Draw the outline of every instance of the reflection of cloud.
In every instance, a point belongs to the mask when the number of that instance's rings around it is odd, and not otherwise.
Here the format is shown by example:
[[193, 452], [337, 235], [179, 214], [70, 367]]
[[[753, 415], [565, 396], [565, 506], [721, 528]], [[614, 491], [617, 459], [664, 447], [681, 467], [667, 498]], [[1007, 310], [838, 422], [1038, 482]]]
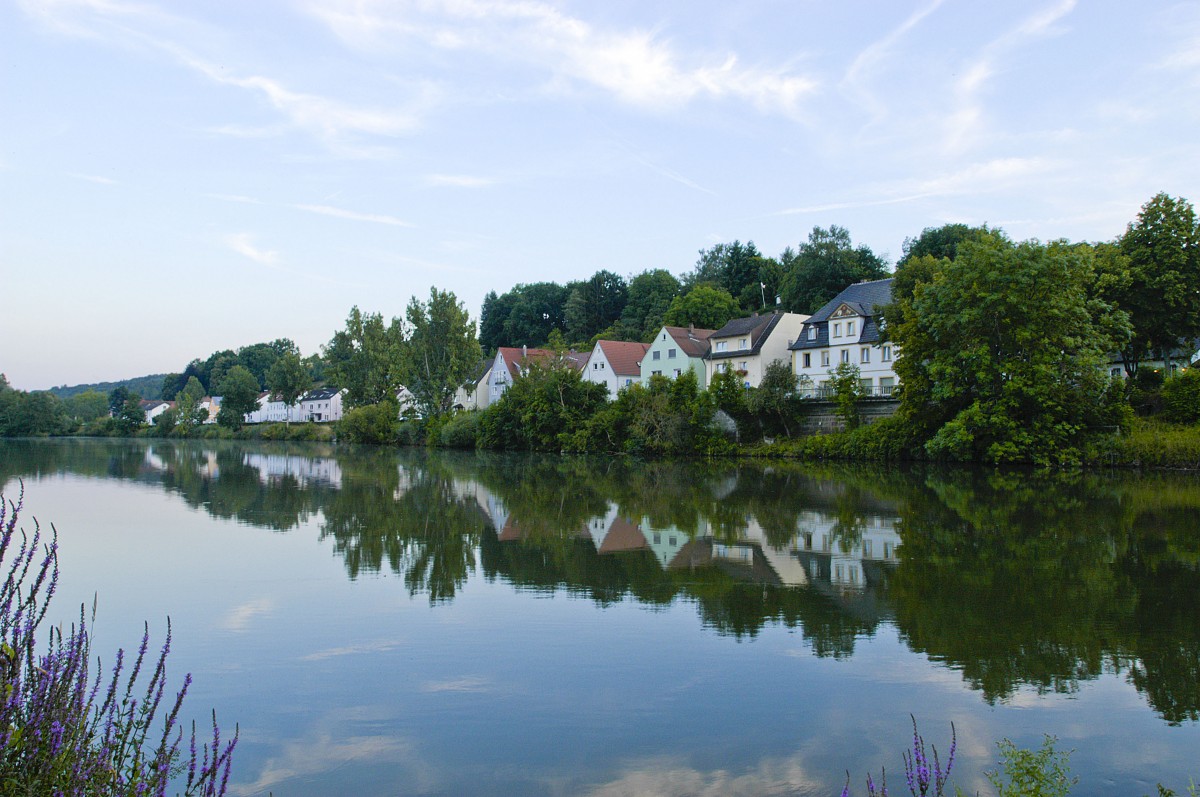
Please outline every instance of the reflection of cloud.
[[821, 793], [822, 784], [808, 775], [798, 756], [793, 758], [761, 761], [755, 770], [738, 775], [722, 769], [705, 771], [683, 765], [671, 760], [655, 759], [639, 762], [639, 768], [628, 771], [613, 781], [598, 785], [586, 793], [594, 797], [673, 797], [686, 795], [704, 797], [733, 797], [768, 794]]
[[229, 612], [221, 623], [221, 627], [229, 631], [240, 632], [246, 631], [251, 623], [260, 617], [271, 614], [275, 608], [275, 600], [268, 598], [258, 598], [235, 607]]
[[391, 718], [379, 716], [378, 710], [365, 707], [352, 707], [330, 713], [317, 720], [304, 738], [293, 739], [273, 748], [276, 752], [265, 760], [254, 782], [231, 784], [231, 792], [242, 795], [260, 795], [268, 792], [287, 793], [280, 785], [299, 778], [317, 779], [347, 765], [397, 765], [403, 769], [397, 776], [407, 789], [416, 792], [437, 791], [438, 783], [435, 771], [421, 760], [416, 744], [412, 740], [389, 733], [373, 734], [355, 733], [360, 724], [373, 726]]
[[300, 661], [318, 661], [336, 657], [372, 653], [384, 652], [392, 650], [399, 646], [399, 642], [382, 640], [373, 643], [325, 649], [301, 657]]
[[441, 692], [485, 692], [491, 690], [490, 682], [486, 679], [475, 677], [465, 677], [457, 679], [437, 682], [426, 682], [422, 687], [422, 691], [434, 693]]

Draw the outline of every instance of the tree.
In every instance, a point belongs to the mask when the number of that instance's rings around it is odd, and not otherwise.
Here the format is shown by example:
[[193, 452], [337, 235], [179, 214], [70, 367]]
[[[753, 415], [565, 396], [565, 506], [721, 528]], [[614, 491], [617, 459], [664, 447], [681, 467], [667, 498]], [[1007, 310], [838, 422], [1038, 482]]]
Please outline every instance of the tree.
[[190, 376], [181, 390], [175, 394], [176, 408], [176, 425], [182, 435], [186, 436], [192, 428], [203, 423], [207, 418], [207, 409], [201, 408], [200, 403], [205, 395], [204, 387], [196, 376]]
[[670, 272], [663, 269], [656, 269], [642, 272], [630, 280], [627, 290], [627, 301], [621, 315], [620, 323], [625, 339], [648, 342], [663, 325], [663, 318], [673, 299], [680, 294], [680, 282]]
[[122, 384], [109, 392], [108, 397], [108, 404], [109, 412], [113, 417], [117, 416], [131, 395], [129, 389]]
[[610, 271], [602, 270], [595, 273], [590, 279], [575, 286], [571, 291], [564, 309], [564, 317], [567, 333], [571, 340], [578, 342], [586, 341], [594, 335], [611, 326], [621, 315], [627, 301], [627, 285], [622, 277]]
[[108, 414], [108, 399], [105, 394], [95, 390], [88, 390], [64, 400], [64, 408], [69, 415], [78, 422], [85, 423], [104, 416]]
[[568, 297], [568, 289], [553, 282], [541, 282], [516, 286], [510, 293], [514, 294], [510, 311], [503, 325], [502, 341], [509, 346], [539, 346], [547, 340], [552, 329], [565, 329], [565, 304]]
[[265, 387], [267, 375], [273, 365], [282, 357], [287, 354], [299, 355], [298, 347], [289, 339], [281, 338], [268, 343], [258, 343], [243, 347], [238, 350], [237, 357], [238, 363], [242, 365], [253, 374], [260, 385]]
[[381, 314], [363, 314], [356, 305], [348, 316], [345, 329], [337, 332], [324, 349], [327, 380], [334, 385], [348, 390], [343, 402], [350, 408], [396, 400], [396, 394], [402, 383], [399, 373], [404, 334], [401, 321], [394, 317], [389, 325], [385, 325]]
[[797, 389], [798, 379], [789, 361], [775, 360], [766, 367], [758, 387], [748, 392], [747, 401], [748, 410], [759, 417], [760, 423], [764, 423], [764, 427], [772, 431], [780, 427], [785, 435], [791, 436], [790, 426], [789, 422], [797, 410]]
[[864, 245], [854, 247], [847, 229], [835, 225], [826, 230], [815, 226], [811, 232], [807, 242], [801, 244], [793, 255], [786, 249], [780, 264], [784, 272], [780, 293], [784, 307], [790, 312], [813, 313], [848, 286], [858, 282], [885, 278], [887, 274], [886, 262]]
[[235, 429], [241, 428], [245, 422], [245, 415], [255, 410], [258, 405], [259, 385], [252, 373], [242, 365], [235, 365], [228, 372], [223, 381], [219, 385], [222, 399], [216, 422], [225, 427]]
[[1004, 236], [1000, 229], [990, 229], [986, 224], [979, 227], [974, 227], [960, 223], [953, 223], [934, 228], [925, 228], [917, 238], [906, 238], [903, 245], [903, 256], [897, 264], [897, 274], [911, 260], [927, 256], [937, 259], [955, 260], [958, 247], [963, 241], [973, 240], [978, 241], [982, 236], [990, 234]]
[[452, 292], [431, 288], [429, 299], [423, 303], [413, 297], [406, 312], [410, 333], [403, 351], [400, 370], [402, 381], [412, 394], [418, 413], [428, 420], [451, 412], [456, 389], [469, 378], [483, 355], [476, 337], [476, 329], [465, 308]]
[[859, 403], [864, 393], [861, 380], [861, 374], [858, 366], [847, 362], [842, 362], [829, 372], [828, 388], [831, 392], [838, 416], [842, 421], [845, 429], [854, 429], [860, 424]]
[[704, 329], [718, 329], [741, 312], [736, 300], [725, 289], [702, 284], [693, 288], [686, 295], [675, 297], [662, 320], [666, 325], [685, 327], [691, 325]]
[[135, 393], [127, 393], [125, 400], [118, 410], [115, 415], [117, 428], [124, 434], [131, 434], [145, 424], [145, 412], [141, 406], [141, 398]]
[[1120, 251], [1129, 260], [1124, 264], [1117, 262], [1110, 272], [1113, 288], [1106, 296], [1129, 313], [1133, 329], [1131, 341], [1122, 352], [1126, 370], [1131, 375], [1136, 372], [1138, 362], [1153, 353], [1169, 364], [1172, 350], [1200, 336], [1200, 226], [1192, 206], [1187, 200], [1159, 193], [1143, 206], [1136, 221], [1130, 224], [1119, 242]]
[[[290, 409], [311, 386], [312, 382], [308, 367], [296, 352], [288, 352], [274, 362], [267, 374], [267, 387], [275, 398], [281, 401]], [[290, 410], [285, 418], [290, 418]]]
[[490, 291], [485, 297], [482, 305], [480, 318], [479, 335], [480, 344], [485, 351], [492, 351], [505, 344], [504, 327], [511, 312], [515, 297], [510, 292], [498, 297], [495, 291]]
[[1046, 465], [1078, 461], [1080, 433], [1088, 427], [1112, 423], [1109, 413], [1115, 406], [1102, 366], [1102, 353], [1113, 345], [1109, 334], [1121, 326], [1111, 307], [1089, 295], [1094, 278], [1092, 250], [1059, 243], [1013, 243], [991, 234], [960, 244], [955, 261], [932, 261], [933, 278], [916, 284], [910, 297], [893, 298], [905, 304], [898, 327], [889, 326], [889, 335], [904, 352], [894, 365], [903, 384], [901, 414], [906, 423], [924, 427], [926, 452], [935, 457], [996, 463], [1025, 462]]
[[689, 289], [705, 284], [711, 284], [724, 289], [738, 299], [741, 311], [748, 313], [761, 308], [764, 304], [765, 290], [761, 284], [762, 270], [768, 259], [764, 258], [751, 240], [745, 244], [735, 239], [734, 243], [717, 244], [707, 250], [701, 250], [699, 258], [693, 271], [684, 276], [684, 285]]

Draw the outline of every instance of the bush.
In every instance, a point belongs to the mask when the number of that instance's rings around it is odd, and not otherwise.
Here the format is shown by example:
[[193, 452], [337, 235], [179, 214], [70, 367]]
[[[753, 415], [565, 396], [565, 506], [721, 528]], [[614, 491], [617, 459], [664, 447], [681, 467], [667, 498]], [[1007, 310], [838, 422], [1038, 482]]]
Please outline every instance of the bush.
[[386, 444], [394, 444], [397, 440], [400, 424], [398, 409], [393, 402], [385, 401], [378, 404], [357, 407], [348, 411], [337, 425], [338, 438], [353, 443]]
[[[148, 684], [139, 679], [150, 646], [148, 626], [127, 676], [123, 651], [117, 651], [111, 677], [91, 673], [90, 631], [81, 607], [79, 624], [68, 630], [51, 628], [41, 655], [37, 636], [58, 580], [57, 539], [42, 548], [40, 528], [35, 521], [32, 535], [16, 532], [21, 503], [6, 502], [0, 495], [0, 568], [8, 575], [0, 590], [0, 692], [7, 698], [0, 702], [0, 783], [5, 794], [164, 795], [174, 775], [181, 773], [183, 734], [176, 721], [190, 682], [189, 674], [172, 702], [162, 703], [166, 691], [165, 664], [171, 641], [170, 627]], [[212, 745], [203, 744], [198, 759], [193, 725], [184, 786], [186, 795], [220, 795], [225, 791], [238, 734], [223, 745], [214, 715]], [[151, 731], [160, 709], [169, 706], [160, 734]]]
[[444, 447], [452, 448], [471, 449], [476, 447], [480, 432], [481, 420], [481, 413], [477, 411], [464, 411], [453, 414], [439, 430], [435, 444]]
[[1200, 369], [1187, 369], [1163, 382], [1161, 390], [1161, 398], [1164, 418], [1179, 423], [1195, 423], [1200, 420]]

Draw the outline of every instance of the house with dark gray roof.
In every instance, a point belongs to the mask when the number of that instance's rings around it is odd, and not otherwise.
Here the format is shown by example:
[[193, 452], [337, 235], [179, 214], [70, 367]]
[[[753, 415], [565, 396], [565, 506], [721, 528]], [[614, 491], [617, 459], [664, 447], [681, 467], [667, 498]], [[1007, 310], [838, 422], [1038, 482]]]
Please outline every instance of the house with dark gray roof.
[[878, 315], [880, 309], [891, 302], [892, 278], [850, 285], [807, 320], [797, 339], [790, 346], [793, 370], [798, 377], [807, 377], [817, 394], [829, 379], [830, 372], [841, 363], [851, 363], [859, 368], [861, 380], [869, 395], [886, 396], [891, 394], [898, 382], [892, 365], [897, 354], [893, 345], [881, 340]]
[[776, 361], [790, 362], [789, 346], [801, 335], [803, 326], [809, 317], [801, 314], [777, 312], [731, 320], [709, 336], [709, 349], [705, 356], [706, 372], [706, 383], [711, 384], [714, 375], [721, 370], [735, 372], [746, 387], [758, 387], [767, 366]]

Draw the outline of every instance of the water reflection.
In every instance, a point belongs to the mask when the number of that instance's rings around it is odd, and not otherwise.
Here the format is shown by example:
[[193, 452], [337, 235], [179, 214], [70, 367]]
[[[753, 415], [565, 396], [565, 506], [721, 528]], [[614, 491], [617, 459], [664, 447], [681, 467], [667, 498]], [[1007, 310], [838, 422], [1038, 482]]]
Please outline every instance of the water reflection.
[[850, 657], [858, 640], [891, 623], [911, 649], [956, 670], [988, 702], [1009, 699], [1021, 687], [1068, 694], [1105, 672], [1121, 673], [1168, 724], [1200, 720], [1200, 533], [1194, 520], [1200, 505], [1200, 486], [1192, 477], [1082, 474], [1047, 476], [987, 472], [737, 463], [664, 463], [303, 446], [140, 442], [56, 441], [2, 443], [0, 483], [57, 472], [158, 485], [191, 507], [257, 527], [285, 533], [314, 522], [353, 578], [381, 571], [399, 575], [409, 593], [438, 603], [452, 600], [473, 573], [532, 591], [578, 594], [604, 605], [631, 599], [650, 606], [692, 602], [708, 629], [740, 638], [752, 638], [770, 623], [798, 630], [818, 657]]

